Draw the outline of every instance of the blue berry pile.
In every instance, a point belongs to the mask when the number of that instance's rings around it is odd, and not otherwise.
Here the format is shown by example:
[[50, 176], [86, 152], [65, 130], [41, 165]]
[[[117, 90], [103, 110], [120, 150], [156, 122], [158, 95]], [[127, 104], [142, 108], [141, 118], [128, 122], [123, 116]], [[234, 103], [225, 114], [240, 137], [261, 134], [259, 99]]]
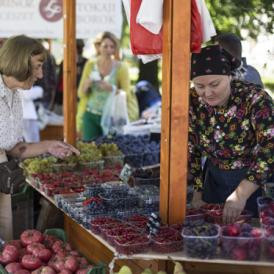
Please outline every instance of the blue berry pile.
[[96, 144], [99, 145], [105, 143], [112, 143], [116, 144], [126, 157], [125, 158], [125, 162], [134, 167], [138, 167], [152, 165], [156, 164], [160, 162], [160, 142], [150, 141], [150, 136], [148, 135], [139, 136], [127, 135], [114, 135], [112, 136], [106, 136], [100, 137], [96, 139]]
[[186, 252], [187, 256], [198, 258], [211, 258], [215, 257], [217, 249], [218, 243], [219, 229], [220, 229], [218, 225], [210, 224], [206, 223], [200, 226], [191, 227], [189, 226], [184, 228], [182, 233], [184, 240], [184, 248]]

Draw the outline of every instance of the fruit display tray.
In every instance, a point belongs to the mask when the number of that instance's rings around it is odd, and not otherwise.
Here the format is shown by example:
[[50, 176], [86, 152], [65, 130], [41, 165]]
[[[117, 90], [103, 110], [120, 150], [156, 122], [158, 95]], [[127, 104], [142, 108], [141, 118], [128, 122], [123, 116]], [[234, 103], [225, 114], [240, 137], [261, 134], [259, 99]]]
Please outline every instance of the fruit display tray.
[[114, 240], [114, 245], [116, 249], [119, 253], [130, 255], [130, 254], [143, 253], [147, 252], [149, 250], [150, 246], [150, 241], [148, 237], [147, 236], [139, 235], [125, 235], [127, 236], [122, 236]]
[[118, 168], [118, 167], [122, 168], [124, 164], [124, 160], [125, 156], [123, 155], [118, 155], [116, 156], [104, 156], [103, 158], [105, 167], [111, 168], [114, 167]]
[[[235, 260], [246, 260], [255, 261], [259, 260], [262, 252], [261, 251], [264, 235], [263, 231], [262, 230], [260, 235], [255, 237], [250, 235], [251, 236], [234, 236], [236, 237], [231, 236], [227, 236], [221, 235], [221, 246], [222, 256], [225, 258]], [[225, 228], [224, 226], [223, 229]]]
[[171, 236], [167, 237], [159, 237], [157, 236], [152, 238], [151, 246], [152, 250], [153, 251], [161, 253], [165, 253], [178, 252], [183, 250], [183, 239], [179, 233], [176, 233]]
[[217, 249], [219, 241], [220, 235], [220, 226], [216, 224], [210, 224], [215, 227], [214, 231], [218, 231], [215, 235], [211, 236], [197, 236], [187, 235], [187, 227], [183, 229], [182, 233], [183, 239], [183, 248], [186, 255], [186, 256], [196, 258], [206, 259], [207, 258], [215, 258], [217, 254]]

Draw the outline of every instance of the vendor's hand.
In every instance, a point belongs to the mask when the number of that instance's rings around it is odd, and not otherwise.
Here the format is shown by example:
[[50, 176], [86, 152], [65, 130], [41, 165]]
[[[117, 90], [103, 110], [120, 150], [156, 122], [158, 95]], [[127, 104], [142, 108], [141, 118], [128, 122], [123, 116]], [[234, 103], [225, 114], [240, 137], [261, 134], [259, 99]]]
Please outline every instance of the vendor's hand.
[[81, 154], [80, 153], [76, 148], [69, 144], [59, 141], [48, 141], [47, 144], [47, 152], [56, 157], [59, 158], [63, 159], [63, 158], [71, 156], [74, 152], [77, 155]]
[[103, 80], [99, 81], [97, 82], [99, 83], [97, 83], [100, 88], [100, 89], [111, 92], [113, 90], [113, 86], [107, 82]]
[[243, 197], [239, 197], [237, 191], [234, 191], [226, 200], [223, 211], [223, 221], [225, 224], [229, 224], [235, 222], [238, 217], [239, 217], [241, 213], [244, 209], [246, 204], [246, 199]]
[[92, 84], [92, 80], [89, 78], [85, 80], [83, 84], [83, 92], [84, 94], [88, 94], [90, 88]]
[[193, 196], [192, 203], [192, 207], [195, 208], [199, 208], [205, 204], [206, 204], [202, 199], [202, 192], [200, 192], [194, 191]]

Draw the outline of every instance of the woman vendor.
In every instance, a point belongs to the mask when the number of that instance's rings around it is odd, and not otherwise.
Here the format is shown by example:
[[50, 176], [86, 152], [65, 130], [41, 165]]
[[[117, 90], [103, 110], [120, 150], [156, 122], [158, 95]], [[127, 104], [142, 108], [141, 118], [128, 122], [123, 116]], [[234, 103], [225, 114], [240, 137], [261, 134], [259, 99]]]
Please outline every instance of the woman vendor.
[[[274, 134], [273, 121], [273, 100], [265, 91], [255, 84], [232, 79], [231, 72], [240, 65], [240, 61], [234, 58], [218, 45], [202, 48], [201, 52], [192, 54], [191, 67], [191, 78], [194, 85], [190, 95], [189, 138], [189, 183], [194, 184], [193, 206], [198, 207], [205, 203], [224, 203], [223, 217], [224, 223], [231, 223], [240, 215], [244, 208], [257, 214], [257, 206], [256, 199], [261, 193], [261, 185], [271, 181], [273, 177]], [[207, 160], [203, 171], [201, 161], [204, 156]]]

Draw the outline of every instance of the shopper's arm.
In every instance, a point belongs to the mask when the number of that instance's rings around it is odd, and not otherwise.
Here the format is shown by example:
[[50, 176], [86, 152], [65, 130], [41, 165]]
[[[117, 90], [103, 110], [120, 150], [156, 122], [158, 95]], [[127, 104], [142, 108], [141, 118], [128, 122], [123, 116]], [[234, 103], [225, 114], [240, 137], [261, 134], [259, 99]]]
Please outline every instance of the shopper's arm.
[[61, 158], [67, 157], [73, 154], [74, 153], [78, 155], [80, 153], [77, 149], [70, 145], [66, 143], [59, 141], [42, 141], [38, 143], [29, 143], [21, 142], [17, 144], [14, 148], [9, 151], [8, 152], [9, 155], [16, 158], [23, 159], [30, 157], [34, 157], [42, 154], [49, 153], [54, 156]]

